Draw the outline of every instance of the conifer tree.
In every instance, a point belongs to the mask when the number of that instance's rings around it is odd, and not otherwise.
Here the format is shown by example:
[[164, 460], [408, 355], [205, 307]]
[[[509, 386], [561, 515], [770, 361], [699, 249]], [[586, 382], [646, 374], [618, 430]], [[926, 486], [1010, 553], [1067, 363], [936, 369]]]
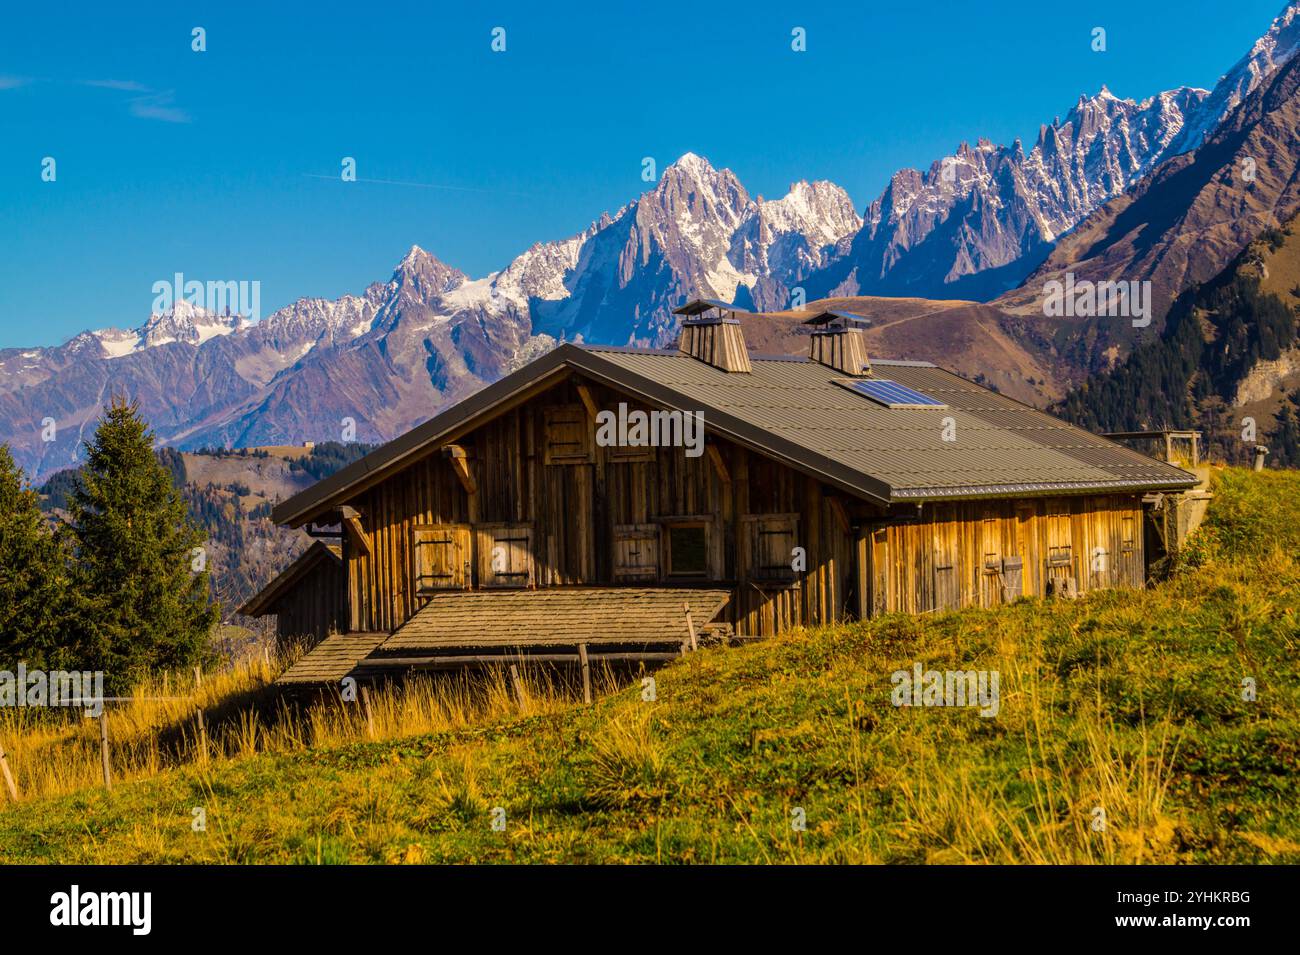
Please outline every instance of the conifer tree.
[[107, 684], [120, 691], [150, 669], [190, 666], [209, 653], [209, 635], [218, 618], [218, 608], [211, 602], [202, 546], [203, 534], [190, 520], [170, 473], [152, 451], [153, 437], [134, 405], [115, 397], [106, 408], [92, 441], [87, 444], [87, 460], [70, 501], [70, 534], [75, 560], [75, 610], [82, 636], [80, 644], [96, 668], [105, 670]]
[[7, 445], [0, 444], [0, 669], [13, 669], [20, 661], [32, 668], [57, 669], [69, 662], [72, 637], [67, 628], [66, 606], [68, 575], [65, 551], [41, 512], [37, 493], [25, 484], [23, 475], [15, 463]]

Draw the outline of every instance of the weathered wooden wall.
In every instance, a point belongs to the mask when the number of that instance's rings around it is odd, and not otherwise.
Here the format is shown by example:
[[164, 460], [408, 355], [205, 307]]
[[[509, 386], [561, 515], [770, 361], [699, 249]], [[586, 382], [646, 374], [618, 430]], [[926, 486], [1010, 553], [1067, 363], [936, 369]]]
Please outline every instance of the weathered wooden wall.
[[[968, 606], [994, 606], [1017, 594], [1046, 597], [1049, 577], [1075, 578], [1080, 595], [1094, 589], [1143, 586], [1146, 575], [1142, 505], [1136, 496], [1113, 496], [1048, 498], [924, 505], [916, 520], [864, 528], [865, 544], [871, 554], [870, 612], [900, 611], [914, 613]], [[1006, 558], [1021, 558], [1022, 576], [1019, 588], [1003, 563]]]
[[292, 643], [304, 642], [310, 646], [320, 641], [332, 631], [341, 632], [348, 630], [350, 622], [347, 605], [347, 579], [345, 568], [333, 559], [325, 559], [320, 561], [292, 587], [279, 597], [268, 611], [276, 615], [277, 641], [282, 649]]
[[[473, 529], [486, 524], [530, 524], [535, 586], [634, 583], [685, 586], [726, 581], [737, 593], [724, 615], [740, 633], [770, 635], [795, 625], [845, 619], [851, 610], [853, 538], [843, 514], [819, 483], [729, 442], [716, 441], [716, 451], [689, 458], [681, 448], [604, 448], [595, 444], [583, 401], [573, 383], [566, 383], [536, 400], [508, 412], [460, 439], [478, 492], [467, 494], [448, 459], [434, 453], [348, 502], [359, 511], [373, 551], [369, 556], [348, 540], [344, 552], [350, 571], [351, 629], [391, 631], [423, 604], [417, 587], [416, 542], [422, 528], [468, 525], [472, 583], [482, 585], [480, 552], [486, 539]], [[659, 554], [660, 572], [651, 579], [615, 575], [616, 528], [663, 527], [678, 520], [708, 525], [709, 574], [704, 578], [678, 579], [662, 574], [665, 555]], [[791, 545], [805, 548], [808, 572], [801, 579], [775, 580], [751, 567], [755, 528], [746, 515], [797, 515]], [[547, 448], [547, 435], [565, 424], [556, 411], [585, 415], [572, 430], [589, 442], [569, 453], [566, 460], [585, 463], [545, 463], [566, 458], [557, 447]], [[621, 397], [592, 384], [586, 393], [598, 409], [615, 409]]]

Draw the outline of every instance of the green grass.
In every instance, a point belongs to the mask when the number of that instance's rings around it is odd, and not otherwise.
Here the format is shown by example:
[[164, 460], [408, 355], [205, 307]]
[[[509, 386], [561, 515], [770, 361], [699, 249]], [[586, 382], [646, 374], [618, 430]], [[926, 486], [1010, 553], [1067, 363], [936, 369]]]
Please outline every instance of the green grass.
[[[1145, 862], [1248, 863], [1300, 861], [1300, 562], [1300, 473], [1221, 472], [1205, 533], [1174, 578], [1144, 591], [1099, 593], [1076, 603], [1023, 601], [1009, 607], [820, 629], [742, 648], [703, 650], [656, 673], [654, 702], [635, 685], [584, 705], [557, 706], [523, 717], [499, 713], [480, 723], [407, 738], [219, 759], [120, 784], [110, 793], [93, 788], [0, 808], [0, 862], [392, 863], [397, 862]], [[920, 661], [927, 669], [989, 669], [1000, 673], [1001, 711], [990, 720], [968, 709], [893, 707], [890, 674]], [[192, 831], [193, 807], [206, 810], [207, 831]], [[1256, 682], [1257, 700], [1242, 699], [1245, 677]], [[496, 807], [505, 810], [505, 831], [492, 829]], [[797, 809], [807, 822], [802, 832], [791, 826]]]

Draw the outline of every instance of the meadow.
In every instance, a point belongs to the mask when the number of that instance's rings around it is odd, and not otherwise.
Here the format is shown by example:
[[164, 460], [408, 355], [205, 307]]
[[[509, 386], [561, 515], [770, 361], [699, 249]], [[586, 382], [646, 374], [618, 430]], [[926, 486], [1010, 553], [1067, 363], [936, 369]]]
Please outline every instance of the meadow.
[[[113, 789], [103, 788], [98, 723], [69, 714], [0, 710], [0, 735], [21, 792], [17, 803], [0, 802], [0, 863], [551, 863], [1300, 863], [1300, 473], [1222, 469], [1207, 521], [1165, 579], [1140, 591], [1103, 591], [1077, 601], [1022, 600], [1002, 608], [910, 617], [896, 615], [733, 647], [707, 647], [642, 678], [606, 678], [594, 705], [584, 706], [571, 685], [528, 674], [522, 701], [499, 672], [475, 678], [420, 679], [371, 693], [370, 711], [335, 696], [290, 703], [269, 685], [284, 662], [250, 658], [203, 678], [169, 673], [109, 709]], [[997, 672], [1000, 700], [994, 718], [971, 707], [895, 707], [893, 673], [923, 669]]]

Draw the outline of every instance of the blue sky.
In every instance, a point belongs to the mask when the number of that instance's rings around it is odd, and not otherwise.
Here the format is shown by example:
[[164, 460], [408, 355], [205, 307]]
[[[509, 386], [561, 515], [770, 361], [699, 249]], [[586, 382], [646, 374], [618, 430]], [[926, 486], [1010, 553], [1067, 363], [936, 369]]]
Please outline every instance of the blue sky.
[[[860, 211], [904, 165], [924, 167], [963, 140], [1034, 141], [1038, 128], [1105, 83], [1118, 96], [1144, 97], [1177, 85], [1211, 86], [1268, 27], [1282, 0], [1074, 3], [933, 1], [928, 3], [658, 3], [488, 4], [240, 3], [8, 4], [0, 22], [0, 347], [57, 344], [85, 328], [139, 325], [149, 313], [153, 283], [180, 271], [192, 279], [260, 280], [262, 316], [303, 295], [334, 297], [386, 278], [410, 244], [421, 246], [477, 277], [502, 266], [534, 241], [566, 237], [643, 192], [641, 159], [652, 155], [661, 169], [688, 149], [734, 170], [751, 193], [779, 197], [796, 178], [829, 178], [847, 189]], [[343, 156], [356, 157], [359, 178], [420, 185], [338, 181]], [[57, 162], [57, 181], [41, 182], [41, 162], [48, 155]], [[1090, 50], [1094, 26], [1107, 29], [1107, 52]], [[807, 30], [807, 52], [791, 51], [792, 28]], [[506, 28], [506, 52], [491, 52], [491, 30]], [[191, 51], [193, 27], [206, 29], [207, 52]]]

